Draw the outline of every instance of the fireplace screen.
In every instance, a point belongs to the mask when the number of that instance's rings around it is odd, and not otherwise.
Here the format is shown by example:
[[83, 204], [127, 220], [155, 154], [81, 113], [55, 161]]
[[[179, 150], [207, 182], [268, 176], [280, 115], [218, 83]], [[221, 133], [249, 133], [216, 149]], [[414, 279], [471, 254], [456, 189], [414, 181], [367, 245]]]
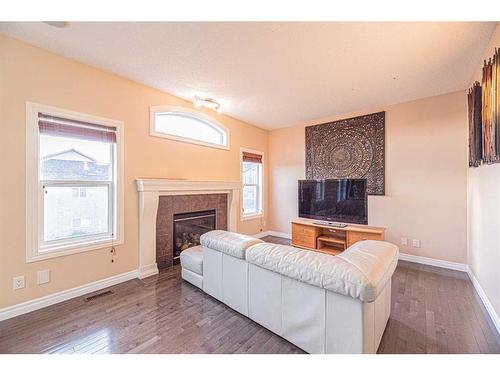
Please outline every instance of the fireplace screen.
[[201, 211], [184, 213], [174, 214], [173, 245], [173, 257], [175, 265], [179, 263], [179, 257], [181, 252], [186, 249], [200, 244], [200, 236], [203, 234], [216, 228], [216, 210], [209, 210], [205, 211]]

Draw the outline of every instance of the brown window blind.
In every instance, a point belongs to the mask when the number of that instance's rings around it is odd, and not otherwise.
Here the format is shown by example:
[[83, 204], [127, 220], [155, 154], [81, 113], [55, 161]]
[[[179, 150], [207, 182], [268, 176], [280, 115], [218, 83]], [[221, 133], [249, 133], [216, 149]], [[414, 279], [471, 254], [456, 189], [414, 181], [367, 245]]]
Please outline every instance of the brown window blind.
[[258, 163], [262, 163], [262, 155], [248, 152], [243, 152], [243, 161], [246, 162]]
[[53, 116], [39, 112], [38, 119], [39, 133], [45, 135], [74, 138], [86, 140], [90, 140], [111, 143], [116, 143], [116, 127], [107, 126]]

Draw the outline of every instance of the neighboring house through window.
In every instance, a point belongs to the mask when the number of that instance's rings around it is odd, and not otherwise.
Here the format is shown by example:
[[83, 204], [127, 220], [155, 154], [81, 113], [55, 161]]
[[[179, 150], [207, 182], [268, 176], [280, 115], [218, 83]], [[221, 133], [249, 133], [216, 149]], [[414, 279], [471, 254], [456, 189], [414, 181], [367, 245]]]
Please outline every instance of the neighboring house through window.
[[262, 216], [263, 212], [263, 154], [258, 151], [242, 149], [241, 153], [242, 165], [242, 219]]
[[28, 140], [27, 151], [28, 165], [28, 223], [27, 259], [31, 261], [76, 252], [94, 249], [114, 243], [122, 243], [123, 225], [122, 208], [123, 202], [121, 154], [121, 123], [113, 120], [109, 120], [44, 106], [28, 102], [27, 109], [28, 118], [27, 122]]

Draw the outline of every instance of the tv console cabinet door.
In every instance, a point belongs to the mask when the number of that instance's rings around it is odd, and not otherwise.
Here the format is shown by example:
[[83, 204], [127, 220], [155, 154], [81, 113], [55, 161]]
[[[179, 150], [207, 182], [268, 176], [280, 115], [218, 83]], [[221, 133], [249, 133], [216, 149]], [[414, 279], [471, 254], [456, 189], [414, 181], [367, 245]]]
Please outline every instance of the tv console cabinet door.
[[311, 248], [316, 249], [316, 240], [319, 234], [319, 228], [311, 226], [292, 223], [292, 244], [297, 246]]

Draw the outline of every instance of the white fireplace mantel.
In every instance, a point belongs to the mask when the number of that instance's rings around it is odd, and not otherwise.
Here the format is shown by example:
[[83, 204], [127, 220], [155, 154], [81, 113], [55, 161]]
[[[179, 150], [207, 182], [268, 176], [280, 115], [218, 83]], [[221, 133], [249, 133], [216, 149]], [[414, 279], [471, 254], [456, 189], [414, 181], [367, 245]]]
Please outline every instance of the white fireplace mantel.
[[136, 179], [137, 189], [139, 196], [139, 277], [144, 278], [158, 273], [158, 269], [156, 261], [156, 222], [159, 200], [159, 196], [171, 195], [212, 194], [222, 193], [227, 194], [228, 200], [227, 208], [228, 206], [228, 231], [237, 231], [237, 221], [241, 186], [241, 182], [211, 181], [197, 181], [162, 179]]

